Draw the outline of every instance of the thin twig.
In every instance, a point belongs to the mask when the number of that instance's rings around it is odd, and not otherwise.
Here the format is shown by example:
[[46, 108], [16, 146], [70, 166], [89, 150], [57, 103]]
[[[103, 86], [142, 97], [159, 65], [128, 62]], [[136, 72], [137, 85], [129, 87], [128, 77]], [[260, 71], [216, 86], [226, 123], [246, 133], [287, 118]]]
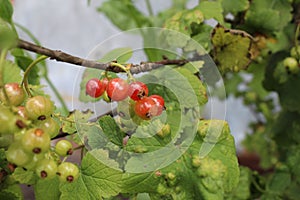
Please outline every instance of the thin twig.
[[[102, 63], [92, 60], [85, 59], [68, 54], [59, 50], [54, 50], [34, 44], [20, 39], [18, 43], [18, 47], [22, 49], [23, 49], [43, 55], [47, 56], [51, 59], [76, 65], [83, 66], [89, 68], [99, 69], [104, 70], [116, 72], [116, 73], [123, 72], [123, 70], [118, 67], [110, 65], [112, 64], [110, 63]], [[175, 60], [163, 59], [165, 60], [154, 62], [145, 62], [138, 64], [132, 65], [130, 72], [133, 74], [150, 71], [164, 66], [165, 65], [181, 65], [185, 64], [190, 61], [186, 60]]]

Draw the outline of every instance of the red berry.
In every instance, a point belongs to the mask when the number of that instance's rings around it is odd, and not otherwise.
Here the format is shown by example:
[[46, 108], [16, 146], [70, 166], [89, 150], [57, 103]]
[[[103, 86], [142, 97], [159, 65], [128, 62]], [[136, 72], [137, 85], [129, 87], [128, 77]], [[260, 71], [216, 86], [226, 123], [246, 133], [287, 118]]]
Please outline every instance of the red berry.
[[[10, 104], [16, 106], [20, 105], [25, 99], [26, 96], [25, 93], [24, 89], [17, 83], [13, 82], [14, 83], [8, 83], [4, 85], [5, 90]], [[7, 103], [6, 100], [6, 98], [2, 92], [0, 94], [0, 100], [5, 103]]]
[[152, 95], [148, 97], [152, 99], [155, 101], [157, 108], [157, 113], [152, 116], [156, 116], [161, 115], [161, 114], [165, 108], [164, 104], [164, 100], [163, 97], [162, 97], [158, 95]]
[[121, 101], [125, 99], [128, 95], [129, 84], [124, 80], [120, 78], [113, 78], [115, 79], [111, 79], [108, 84], [107, 89], [106, 89], [108, 97], [113, 101]]
[[144, 97], [144, 98], [136, 102], [134, 110], [135, 110], [136, 115], [137, 115], [143, 119], [148, 120], [153, 116], [156, 116], [157, 110], [156, 102], [152, 99], [148, 97]]
[[135, 82], [133, 82], [129, 85], [128, 96], [135, 101], [137, 101], [141, 99], [146, 96], [148, 96], [148, 89], [147, 85], [141, 82], [137, 81]]
[[97, 98], [101, 96], [104, 92], [106, 88], [106, 85], [103, 83], [104, 82], [96, 78], [93, 78], [89, 80], [86, 84], [86, 94], [92, 97]]

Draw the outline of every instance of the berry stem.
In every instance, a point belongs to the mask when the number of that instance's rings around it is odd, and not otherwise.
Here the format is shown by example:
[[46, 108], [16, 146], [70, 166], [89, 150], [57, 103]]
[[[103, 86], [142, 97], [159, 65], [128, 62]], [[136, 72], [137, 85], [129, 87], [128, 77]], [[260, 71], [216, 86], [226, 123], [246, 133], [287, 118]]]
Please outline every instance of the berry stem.
[[111, 66], [119, 67], [121, 69], [125, 72], [126, 72], [129, 79], [129, 81], [134, 81], [134, 78], [130, 71], [130, 68], [126, 68], [124, 65], [114, 62], [113, 63], [112, 61]]
[[297, 58], [299, 58], [300, 54], [299, 56], [298, 47], [298, 39], [300, 28], [300, 23], [298, 23], [296, 29], [294, 41], [295, 42], [296, 52]]
[[48, 58], [48, 56], [43, 56], [45, 55], [41, 56], [32, 62], [27, 68], [24, 73], [24, 76], [22, 81], [22, 85], [24, 85], [24, 87], [29, 97], [32, 97], [32, 95], [29, 89], [28, 84], [28, 76], [31, 70], [35, 65], [44, 60]]

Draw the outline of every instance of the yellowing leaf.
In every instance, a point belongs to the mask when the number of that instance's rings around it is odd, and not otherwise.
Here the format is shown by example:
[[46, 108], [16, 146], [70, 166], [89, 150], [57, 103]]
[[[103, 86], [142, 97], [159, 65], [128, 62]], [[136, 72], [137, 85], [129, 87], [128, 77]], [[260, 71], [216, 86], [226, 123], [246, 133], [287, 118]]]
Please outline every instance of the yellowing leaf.
[[217, 25], [212, 33], [211, 41], [213, 45], [214, 49], [214, 59], [217, 65], [222, 73], [229, 71], [239, 71], [247, 68], [251, 61], [251, 55], [250, 51], [252, 43], [252, 37], [247, 33], [243, 31], [227, 29], [220, 25]]

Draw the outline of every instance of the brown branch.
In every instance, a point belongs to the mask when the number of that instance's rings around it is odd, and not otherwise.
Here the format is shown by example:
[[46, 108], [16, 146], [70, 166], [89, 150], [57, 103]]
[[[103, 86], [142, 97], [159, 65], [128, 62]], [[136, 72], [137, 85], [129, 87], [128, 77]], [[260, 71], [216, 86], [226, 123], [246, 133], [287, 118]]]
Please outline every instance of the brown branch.
[[[102, 63], [92, 60], [85, 59], [68, 54], [59, 50], [54, 50], [47, 48], [19, 39], [18, 44], [17, 46], [22, 49], [37, 53], [38, 54], [44, 55], [49, 57], [49, 58], [54, 60], [72, 64], [90, 68], [105, 70], [112, 71], [117, 73], [122, 71], [123, 70], [119, 68], [114, 66], [111, 66], [111, 63]], [[132, 65], [131, 69], [130, 70], [132, 74], [136, 74], [138, 73], [150, 71], [156, 69], [165, 65], [182, 65], [190, 61], [186, 60], [175, 60], [163, 59], [165, 60], [154, 62], [143, 62], [139, 64]]]

